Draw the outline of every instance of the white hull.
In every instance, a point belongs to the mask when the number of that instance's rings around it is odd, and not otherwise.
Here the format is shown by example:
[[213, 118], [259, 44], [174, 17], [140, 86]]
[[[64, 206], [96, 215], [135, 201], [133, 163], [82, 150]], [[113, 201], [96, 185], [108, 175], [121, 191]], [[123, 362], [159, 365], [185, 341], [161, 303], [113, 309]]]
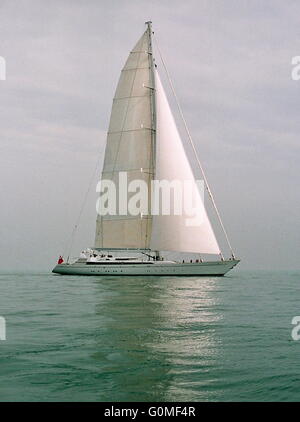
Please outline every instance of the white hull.
[[239, 260], [227, 260], [225, 261], [211, 261], [199, 263], [185, 263], [165, 262], [159, 261], [151, 264], [146, 262], [141, 264], [136, 264], [132, 263], [128, 264], [95, 264], [77, 263], [69, 264], [65, 263], [56, 265], [52, 272], [65, 275], [86, 275], [99, 276], [103, 275], [128, 276], [148, 276], [155, 275], [162, 276], [166, 275], [181, 276], [208, 276], [206, 275], [222, 276], [238, 264]]

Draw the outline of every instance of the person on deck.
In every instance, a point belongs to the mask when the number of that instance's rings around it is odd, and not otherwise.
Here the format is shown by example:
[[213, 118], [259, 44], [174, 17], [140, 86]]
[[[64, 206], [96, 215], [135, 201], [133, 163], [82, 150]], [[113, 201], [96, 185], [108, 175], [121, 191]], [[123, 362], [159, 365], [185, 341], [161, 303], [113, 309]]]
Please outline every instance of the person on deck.
[[62, 256], [59, 256], [58, 263], [58, 264], [62, 264], [64, 261]]

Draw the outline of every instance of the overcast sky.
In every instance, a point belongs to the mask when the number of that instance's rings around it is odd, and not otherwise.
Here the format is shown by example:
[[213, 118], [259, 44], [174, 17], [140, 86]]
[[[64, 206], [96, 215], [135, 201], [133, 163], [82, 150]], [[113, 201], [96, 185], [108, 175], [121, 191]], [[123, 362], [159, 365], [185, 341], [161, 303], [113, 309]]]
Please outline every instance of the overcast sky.
[[[299, 170], [300, 96], [300, 82], [291, 79], [291, 58], [300, 54], [299, 1], [244, 0], [167, 0], [0, 0], [0, 55], [7, 60], [7, 80], [0, 82], [0, 171], [1, 183], [0, 270], [50, 270], [69, 239], [97, 162], [101, 163], [112, 100], [120, 71], [130, 50], [144, 31], [144, 22], [150, 19], [173, 80], [183, 110], [236, 253], [242, 258], [241, 268], [300, 268]], [[94, 177], [75, 243], [73, 254], [93, 244], [95, 225], [96, 181]]]

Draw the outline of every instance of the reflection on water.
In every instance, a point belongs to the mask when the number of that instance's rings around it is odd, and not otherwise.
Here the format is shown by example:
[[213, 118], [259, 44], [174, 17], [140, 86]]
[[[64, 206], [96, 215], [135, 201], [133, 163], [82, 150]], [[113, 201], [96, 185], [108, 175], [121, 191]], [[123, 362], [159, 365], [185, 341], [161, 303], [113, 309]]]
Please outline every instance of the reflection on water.
[[116, 278], [111, 277], [104, 281], [95, 279], [96, 311], [99, 329], [97, 336], [97, 352], [92, 354], [95, 360], [105, 364], [103, 368], [110, 393], [115, 395], [106, 398], [112, 400], [158, 400], [201, 400], [201, 391], [203, 391], [203, 398], [209, 395], [205, 385], [209, 384], [208, 371], [215, 365], [221, 345], [215, 328], [222, 317], [222, 312], [218, 307], [214, 293], [218, 286], [218, 278], [189, 278], [161, 277], [132, 278], [128, 277]]
[[0, 275], [0, 314], [6, 318], [7, 340], [1, 342], [0, 365], [0, 401], [185, 401], [232, 401], [299, 401], [300, 381], [299, 343], [291, 338], [291, 318], [299, 314], [300, 278], [299, 273], [256, 272], [234, 273], [222, 278], [155, 277], [135, 278], [125, 277], [104, 279], [96, 277], [59, 276], [45, 274], [22, 274]]

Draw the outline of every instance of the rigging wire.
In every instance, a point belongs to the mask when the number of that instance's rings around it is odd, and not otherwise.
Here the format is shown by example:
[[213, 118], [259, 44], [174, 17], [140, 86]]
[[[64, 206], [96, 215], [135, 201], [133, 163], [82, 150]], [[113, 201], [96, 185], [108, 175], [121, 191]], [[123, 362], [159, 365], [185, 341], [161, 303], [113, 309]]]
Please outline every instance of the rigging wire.
[[[204, 181], [206, 189], [213, 205], [215, 211], [219, 222], [225, 236], [228, 245], [231, 252], [232, 257], [235, 258], [235, 256], [230, 242], [219, 212], [217, 207], [212, 193], [207, 180], [203, 167], [201, 163], [196, 149], [192, 138], [185, 119], [176, 93], [174, 87], [174, 86], [164, 60], [156, 38], [157, 37], [153, 36], [160, 58], [167, 76], [168, 81], [172, 92], [174, 96], [176, 104], [183, 122], [186, 131], [188, 136], [189, 141], [191, 145], [197, 161], [199, 167], [203, 176]], [[221, 257], [223, 260], [223, 256], [221, 252]]]
[[87, 191], [86, 192], [78, 215], [73, 228], [70, 236], [64, 249], [64, 252], [63, 257], [67, 252], [67, 262], [69, 262], [70, 255], [73, 245], [75, 238], [76, 232], [78, 228], [84, 209], [87, 201], [88, 196], [90, 192], [92, 184], [94, 180], [96, 173], [101, 161], [102, 157], [102, 153], [101, 153], [98, 158], [90, 179]]

